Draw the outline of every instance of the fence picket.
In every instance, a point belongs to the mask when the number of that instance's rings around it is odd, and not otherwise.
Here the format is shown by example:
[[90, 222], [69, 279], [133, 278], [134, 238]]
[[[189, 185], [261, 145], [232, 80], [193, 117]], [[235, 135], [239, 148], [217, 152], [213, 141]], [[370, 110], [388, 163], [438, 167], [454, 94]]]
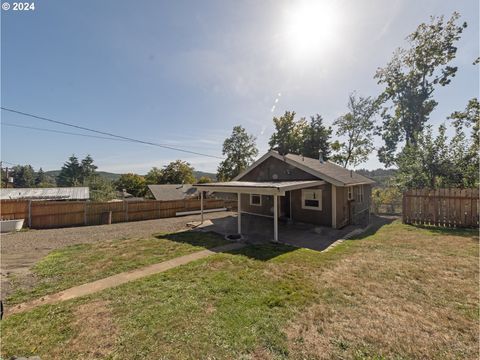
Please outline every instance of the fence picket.
[[422, 189], [414, 189], [405, 191], [403, 195], [403, 222], [407, 224], [428, 225], [432, 225], [446, 227], [478, 227], [479, 223], [479, 189], [472, 189], [443, 188], [434, 190]]

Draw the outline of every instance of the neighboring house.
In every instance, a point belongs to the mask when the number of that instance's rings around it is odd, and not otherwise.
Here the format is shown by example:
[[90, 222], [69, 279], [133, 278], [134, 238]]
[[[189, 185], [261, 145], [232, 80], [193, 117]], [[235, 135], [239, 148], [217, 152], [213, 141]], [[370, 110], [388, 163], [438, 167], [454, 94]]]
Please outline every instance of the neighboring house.
[[89, 187], [59, 187], [57, 188], [4, 188], [0, 189], [0, 199], [3, 200], [11, 199], [20, 200], [89, 200]]
[[168, 201], [175, 200], [179, 200], [190, 199], [199, 197], [199, 193], [196, 187], [190, 184], [164, 184], [160, 185], [147, 185], [156, 200]]
[[[371, 188], [375, 181], [331, 162], [323, 160], [322, 156], [316, 159], [290, 154], [284, 156], [275, 151], [269, 151], [242, 173], [229, 182], [220, 182], [195, 185], [199, 190], [221, 192], [236, 192], [239, 196], [239, 213], [244, 213], [270, 217], [274, 218], [274, 238], [278, 241], [278, 218], [284, 218], [291, 221], [316, 224], [336, 228], [340, 228], [346, 225], [368, 221], [369, 216]], [[241, 216], [238, 216], [238, 229], [241, 233]]]

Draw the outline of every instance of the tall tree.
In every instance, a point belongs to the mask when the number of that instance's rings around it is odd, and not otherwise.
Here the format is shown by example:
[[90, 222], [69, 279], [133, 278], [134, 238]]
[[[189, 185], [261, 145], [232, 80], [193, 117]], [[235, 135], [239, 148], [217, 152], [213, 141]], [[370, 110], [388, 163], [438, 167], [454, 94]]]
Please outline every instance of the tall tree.
[[35, 174], [34, 170], [31, 165], [18, 165], [13, 167], [11, 176], [13, 177], [13, 183], [15, 187], [24, 188], [29, 188], [35, 186]]
[[78, 159], [75, 155], [72, 155], [63, 165], [57, 178], [57, 184], [60, 186], [66, 186], [68, 187], [73, 186], [77, 186], [81, 185], [82, 172], [80, 163]]
[[147, 174], [145, 177], [145, 178], [147, 185], [156, 184], [161, 184], [162, 182], [163, 174], [163, 170], [156, 167], [153, 167]]
[[275, 127], [275, 131], [272, 135], [269, 142], [270, 149], [276, 150], [283, 155], [290, 153], [299, 154], [303, 151], [303, 133], [308, 125], [303, 117], [299, 121], [295, 121], [295, 112], [286, 111], [284, 115], [280, 117], [274, 117], [273, 120]]
[[255, 141], [255, 137], [247, 133], [245, 129], [241, 126], [235, 126], [230, 137], [226, 139], [223, 144], [222, 154], [226, 156], [226, 159], [221, 162], [217, 170], [217, 179], [220, 181], [228, 181], [236, 176], [253, 163], [254, 159], [258, 154], [258, 150]]
[[384, 142], [378, 153], [380, 161], [388, 166], [395, 163], [399, 144], [403, 142], [407, 145], [415, 145], [418, 138], [437, 103], [432, 96], [437, 86], [444, 86], [450, 83], [451, 79], [456, 73], [457, 67], [447, 65], [455, 58], [457, 49], [455, 45], [467, 24], [456, 25], [460, 15], [455, 12], [447, 22], [443, 17], [432, 17], [429, 24], [421, 23], [414, 32], [407, 37], [409, 44], [409, 49], [398, 49], [386, 67], [378, 69], [375, 76], [379, 84], [386, 86], [377, 101], [385, 106], [382, 112], [383, 124], [381, 131]]
[[97, 168], [97, 166], [93, 164], [94, 162], [93, 158], [89, 155], [88, 155], [81, 161], [80, 168], [80, 183], [83, 185], [94, 176]]
[[130, 173], [122, 174], [119, 179], [115, 182], [115, 186], [118, 191], [125, 191], [137, 197], [142, 197], [146, 195], [147, 189], [146, 183], [144, 177], [136, 174]]
[[330, 144], [330, 139], [332, 132], [332, 128], [328, 127], [323, 124], [323, 118], [318, 114], [315, 116], [310, 116], [310, 123], [304, 128], [303, 133], [303, 138], [302, 155], [309, 157], [314, 158], [318, 157], [320, 150], [323, 157], [326, 161], [330, 156], [331, 149]]
[[176, 160], [166, 165], [162, 171], [162, 183], [167, 184], [191, 184], [195, 182], [195, 177], [193, 173], [194, 169], [189, 163], [181, 160]]
[[348, 107], [349, 111], [348, 113], [335, 120], [334, 124], [337, 128], [335, 135], [346, 138], [344, 142], [336, 141], [332, 144], [332, 149], [336, 152], [333, 156], [333, 160], [346, 168], [348, 166], [356, 166], [367, 160], [368, 156], [374, 149], [373, 144], [374, 116], [377, 110], [376, 102], [369, 97], [358, 96], [353, 92], [349, 97]]

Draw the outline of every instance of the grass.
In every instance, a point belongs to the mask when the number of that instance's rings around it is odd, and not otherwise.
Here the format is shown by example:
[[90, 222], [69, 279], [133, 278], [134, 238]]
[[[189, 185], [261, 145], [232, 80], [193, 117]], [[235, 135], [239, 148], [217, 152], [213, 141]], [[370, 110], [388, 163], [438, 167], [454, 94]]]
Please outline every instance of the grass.
[[326, 253], [275, 245], [250, 246], [233, 252], [220, 254], [84, 298], [55, 305], [40, 307], [24, 314], [13, 315], [2, 322], [2, 356], [36, 354], [49, 359], [81, 359], [85, 358], [132, 359], [154, 358], [163, 359], [207, 358], [224, 359], [284, 358], [303, 359], [386, 359], [447, 358], [478, 359], [478, 238], [475, 231], [457, 231], [419, 228], [393, 223], [359, 240], [349, 240]]
[[14, 278], [12, 282], [15, 290], [7, 299], [7, 304], [15, 304], [60, 291], [78, 285], [103, 278], [111, 275], [167, 260], [201, 250], [225, 244], [227, 242], [217, 235], [211, 233], [205, 234], [194, 232], [181, 232], [176, 234], [165, 234], [145, 239], [128, 239], [107, 241], [91, 244], [74, 245], [52, 252], [34, 266], [32, 270], [33, 275]]

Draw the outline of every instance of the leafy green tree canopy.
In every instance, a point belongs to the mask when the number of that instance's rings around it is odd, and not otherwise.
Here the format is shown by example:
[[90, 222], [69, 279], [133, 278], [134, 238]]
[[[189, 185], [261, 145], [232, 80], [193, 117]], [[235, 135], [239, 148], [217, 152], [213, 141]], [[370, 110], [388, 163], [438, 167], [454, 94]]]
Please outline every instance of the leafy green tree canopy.
[[303, 144], [301, 152], [304, 156], [312, 158], [316, 158], [319, 156], [319, 152], [321, 152], [324, 159], [327, 160], [329, 159], [331, 151], [330, 140], [332, 132], [331, 128], [324, 125], [322, 116], [318, 114], [310, 117], [310, 123], [304, 128], [303, 133]]
[[190, 184], [195, 183], [195, 177], [193, 173], [194, 169], [188, 162], [180, 160], [176, 160], [166, 165], [162, 171], [162, 175], [161, 182], [165, 184]]
[[253, 163], [254, 159], [258, 154], [258, 150], [255, 141], [255, 137], [247, 133], [245, 129], [241, 126], [234, 126], [231, 136], [224, 140], [222, 152], [227, 158], [221, 162], [217, 170], [217, 178], [221, 181], [228, 181], [236, 176]]
[[335, 153], [332, 159], [344, 167], [352, 166], [356, 166], [367, 160], [369, 155], [374, 149], [373, 143], [374, 117], [377, 111], [376, 103], [369, 97], [358, 96], [353, 92], [349, 97], [348, 107], [349, 112], [336, 120], [334, 124], [337, 128], [336, 135], [345, 138], [344, 142], [336, 141], [331, 145]]
[[160, 184], [162, 183], [163, 175], [163, 170], [156, 167], [153, 167], [147, 174], [145, 177], [146, 182], [148, 185], [153, 184]]
[[144, 197], [147, 191], [147, 187], [146, 182], [144, 177], [133, 173], [128, 173], [126, 174], [122, 174], [119, 179], [115, 182], [115, 186], [118, 191], [122, 191], [124, 190], [129, 193], [136, 197]]
[[447, 85], [456, 74], [457, 68], [448, 64], [456, 57], [457, 48], [455, 46], [467, 24], [456, 25], [460, 15], [455, 12], [447, 22], [443, 17], [431, 17], [431, 23], [421, 23], [414, 32], [407, 37], [409, 48], [405, 49], [399, 49], [395, 52], [391, 61], [384, 67], [377, 70], [375, 77], [385, 87], [378, 99], [379, 103], [384, 105], [382, 112], [383, 122], [381, 133], [384, 143], [378, 153], [380, 161], [388, 166], [395, 163], [398, 145], [404, 141], [406, 145], [415, 144], [437, 103], [432, 96], [437, 87]]

